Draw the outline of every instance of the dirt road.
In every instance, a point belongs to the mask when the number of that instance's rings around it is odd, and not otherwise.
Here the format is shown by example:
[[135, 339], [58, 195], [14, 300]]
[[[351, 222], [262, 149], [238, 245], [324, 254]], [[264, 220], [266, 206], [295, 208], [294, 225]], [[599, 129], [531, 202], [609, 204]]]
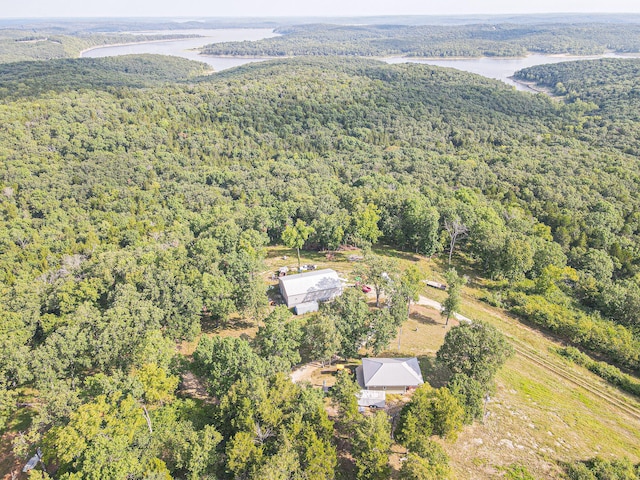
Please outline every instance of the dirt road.
[[[442, 311], [442, 305], [436, 301], [423, 296], [419, 296], [419, 300], [416, 304], [430, 307], [439, 311]], [[468, 318], [458, 313], [453, 313], [453, 317], [460, 322], [471, 323], [473, 322]]]

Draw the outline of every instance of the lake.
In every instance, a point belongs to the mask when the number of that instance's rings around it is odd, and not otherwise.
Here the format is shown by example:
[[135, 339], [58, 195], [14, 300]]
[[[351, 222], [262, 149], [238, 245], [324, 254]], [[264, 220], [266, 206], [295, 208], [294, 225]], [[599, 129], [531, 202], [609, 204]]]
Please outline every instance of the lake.
[[419, 63], [444, 67], [456, 68], [460, 70], [478, 74], [486, 77], [500, 80], [522, 91], [532, 91], [528, 86], [514, 81], [510, 77], [518, 70], [536, 65], [566, 62], [568, 61], [604, 58], [636, 58], [628, 55], [620, 55], [613, 53], [608, 53], [603, 55], [591, 56], [577, 56], [533, 54], [526, 57], [511, 58], [493, 57], [487, 57], [468, 59], [417, 59], [402, 57], [390, 57], [383, 60], [391, 64], [404, 63]]
[[201, 37], [175, 40], [144, 42], [133, 44], [99, 47], [87, 50], [82, 53], [80, 57], [94, 58], [134, 54], [156, 54], [177, 56], [206, 63], [211, 66], [215, 71], [219, 71], [252, 62], [264, 61], [264, 58], [217, 57], [200, 55], [196, 49], [208, 44], [232, 41], [250, 41], [277, 36], [272, 29], [246, 28], [248, 29], [212, 29], [200, 30], [196, 29], [184, 30], [138, 32], [135, 33], [156, 34], [190, 34], [201, 35]]
[[[268, 60], [265, 58], [229, 57], [220, 57], [200, 55], [196, 49], [208, 44], [232, 41], [249, 41], [278, 36], [272, 29], [248, 28], [240, 29], [179, 30], [146, 32], [138, 33], [172, 34], [196, 34], [202, 37], [177, 40], [157, 41], [115, 46], [97, 47], [83, 52], [80, 56], [90, 58], [147, 53], [177, 56], [209, 64], [216, 72], [248, 63]], [[401, 57], [393, 57], [380, 59], [390, 64], [405, 63], [419, 63], [453, 68], [500, 80], [522, 91], [532, 91], [530, 88], [509, 78], [518, 70], [535, 65], [609, 57], [616, 58], [629, 58], [629, 55], [618, 55], [613, 52], [604, 55], [590, 56], [574, 56], [533, 54], [526, 57], [511, 58], [487, 57], [468, 59], [425, 59]]]

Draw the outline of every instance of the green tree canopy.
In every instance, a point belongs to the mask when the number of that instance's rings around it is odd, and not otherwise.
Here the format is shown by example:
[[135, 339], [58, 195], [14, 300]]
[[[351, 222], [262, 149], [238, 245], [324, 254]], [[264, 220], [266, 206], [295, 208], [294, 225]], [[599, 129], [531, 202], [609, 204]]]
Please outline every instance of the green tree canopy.
[[212, 337], [202, 336], [193, 355], [193, 369], [207, 381], [209, 392], [216, 397], [220, 398], [236, 381], [264, 375], [272, 369], [267, 362], [257, 355], [246, 340], [238, 338], [214, 336]]
[[462, 373], [484, 385], [488, 385], [492, 380], [498, 370], [514, 352], [504, 335], [491, 325], [476, 321], [471, 324], [463, 324], [453, 328], [446, 334], [444, 343], [437, 353], [436, 357], [439, 362], [446, 366], [454, 373]]
[[376, 296], [376, 306], [380, 308], [380, 297], [384, 290], [392, 290], [392, 277], [396, 276], [398, 270], [395, 262], [388, 258], [374, 253], [370, 250], [366, 250], [364, 259], [354, 270], [355, 275], [360, 277], [364, 283], [373, 285]]
[[362, 293], [356, 289], [345, 289], [342, 295], [338, 297], [331, 303], [324, 307], [327, 313], [332, 319], [339, 334], [340, 342], [340, 347], [338, 353], [345, 358], [353, 358], [357, 356], [359, 350], [365, 342], [370, 320], [371, 313]]
[[391, 427], [386, 412], [379, 411], [370, 416], [363, 416], [353, 425], [352, 452], [356, 467], [356, 479], [361, 480], [388, 480], [391, 470], [389, 463], [389, 451], [392, 443], [391, 438]]
[[303, 329], [301, 345], [306, 357], [312, 360], [320, 360], [324, 363], [326, 361], [331, 362], [333, 356], [339, 351], [341, 343], [341, 338], [332, 317], [323, 312], [311, 316], [304, 326]]
[[294, 365], [299, 363], [301, 358], [299, 352], [300, 342], [302, 333], [298, 322], [292, 319], [291, 313], [286, 306], [282, 305], [275, 308], [264, 320], [264, 325], [260, 326], [253, 341], [253, 344], [257, 352], [262, 358], [267, 359], [271, 362], [281, 362], [281, 369], [285, 371], [289, 369]]
[[466, 279], [463, 277], [459, 277], [456, 270], [452, 268], [446, 274], [448, 296], [442, 303], [442, 313], [446, 318], [446, 325], [448, 325], [450, 317], [459, 311], [461, 304], [461, 292], [462, 288], [466, 283]]
[[309, 237], [314, 231], [314, 227], [308, 226], [302, 219], [297, 219], [294, 225], [289, 225], [285, 227], [281, 237], [286, 246], [296, 249], [298, 260], [298, 267], [300, 267], [300, 249], [302, 248]]

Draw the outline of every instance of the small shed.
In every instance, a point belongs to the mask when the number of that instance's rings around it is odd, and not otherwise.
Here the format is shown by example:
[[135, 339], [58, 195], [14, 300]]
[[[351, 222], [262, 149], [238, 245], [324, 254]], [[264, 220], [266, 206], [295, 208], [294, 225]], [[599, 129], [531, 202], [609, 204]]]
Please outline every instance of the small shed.
[[362, 358], [362, 365], [356, 369], [356, 374], [358, 382], [363, 389], [368, 390], [380, 390], [390, 393], [403, 393], [424, 383], [417, 358], [413, 357], [411, 358]]
[[431, 286], [430, 287], [442, 290], [446, 290], [447, 286], [444, 284], [434, 281], [426, 281], [427, 286]]
[[294, 307], [294, 313], [297, 315], [302, 315], [304, 314], [318, 311], [319, 305], [317, 301], [308, 302], [299, 304]]
[[342, 294], [342, 282], [335, 271], [331, 269], [323, 269], [292, 275], [288, 275], [279, 279], [279, 283], [280, 291], [288, 307], [290, 308], [300, 304], [311, 302], [328, 301]]

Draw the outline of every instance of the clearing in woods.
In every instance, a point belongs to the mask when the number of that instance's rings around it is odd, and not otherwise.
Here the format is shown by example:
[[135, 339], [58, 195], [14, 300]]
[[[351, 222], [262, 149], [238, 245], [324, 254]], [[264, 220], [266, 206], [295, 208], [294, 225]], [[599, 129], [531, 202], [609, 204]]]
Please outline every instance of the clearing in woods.
[[[626, 395], [583, 368], [572, 364], [551, 353], [550, 348], [562, 344], [552, 338], [519, 322], [500, 309], [491, 307], [478, 300], [479, 292], [472, 287], [465, 287], [461, 314], [473, 320], [482, 320], [494, 325], [507, 335], [517, 352], [496, 376], [496, 388], [486, 406], [487, 415], [484, 421], [465, 427], [455, 442], [441, 442], [449, 455], [457, 478], [489, 479], [504, 475], [505, 470], [521, 464], [537, 479], [553, 479], [561, 476], [559, 463], [586, 459], [599, 455], [605, 458], [627, 457], [634, 462], [640, 462], [640, 405], [637, 398]], [[447, 328], [436, 306], [446, 298], [446, 293], [426, 286], [421, 293], [423, 305], [412, 305], [410, 318], [403, 324], [399, 350], [397, 337], [380, 356], [418, 356], [427, 366], [443, 342], [446, 332], [459, 322], [452, 320]], [[329, 260], [324, 253], [301, 252], [302, 264], [312, 263], [321, 268], [332, 268], [348, 279], [355, 263], [347, 259], [360, 251], [336, 252]], [[403, 266], [415, 262], [431, 279], [441, 281], [446, 267], [426, 258], [384, 249], [376, 252], [392, 256]], [[296, 372], [296, 381], [309, 381], [313, 386], [332, 385], [335, 380], [336, 366], [324, 366], [316, 362]], [[298, 266], [291, 249], [270, 246], [267, 261], [268, 271], [263, 273], [269, 284], [276, 286], [278, 281], [270, 276], [281, 266]], [[254, 337], [257, 325], [239, 321], [236, 325], [232, 320], [230, 328], [205, 332], [211, 334]], [[394, 447], [390, 462], [397, 469], [404, 452], [401, 447]], [[195, 346], [195, 342], [182, 350], [187, 356]]]

